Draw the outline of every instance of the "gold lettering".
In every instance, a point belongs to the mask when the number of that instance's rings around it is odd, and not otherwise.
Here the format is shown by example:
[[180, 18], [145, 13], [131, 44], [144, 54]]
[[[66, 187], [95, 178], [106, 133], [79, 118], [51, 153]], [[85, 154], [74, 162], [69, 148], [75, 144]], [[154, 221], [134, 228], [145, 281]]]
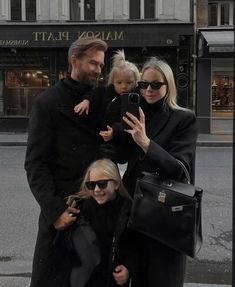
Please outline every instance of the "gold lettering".
[[108, 32], [106, 36], [105, 40], [113, 40], [112, 33], [113, 32]]
[[63, 32], [59, 32], [60, 34], [60, 40], [67, 40], [68, 42], [69, 38], [69, 33], [65, 31]]
[[122, 31], [84, 31], [82, 32], [78, 31], [78, 38], [89, 37], [94, 37], [99, 38], [103, 40], [124, 40], [124, 32]]
[[118, 31], [113, 32], [115, 33], [115, 40], [124, 40], [123, 31], [118, 32]]

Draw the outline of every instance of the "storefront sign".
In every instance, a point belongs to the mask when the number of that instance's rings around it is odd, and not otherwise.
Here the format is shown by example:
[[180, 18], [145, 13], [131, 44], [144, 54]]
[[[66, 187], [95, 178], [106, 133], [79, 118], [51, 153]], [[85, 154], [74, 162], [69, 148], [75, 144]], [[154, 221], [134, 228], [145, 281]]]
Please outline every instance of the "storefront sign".
[[133, 25], [129, 24], [117, 25], [112, 24], [102, 25], [91, 25], [87, 24], [79, 25], [22, 25], [4, 25], [0, 26], [0, 47], [68, 47], [72, 42], [81, 37], [93, 36], [99, 38], [107, 42], [110, 47], [126, 47], [130, 46], [134, 47], [149, 46], [178, 46], [179, 39], [179, 35], [193, 35], [193, 26], [190, 24], [177, 24], [171, 25], [169, 24], [159, 25], [155, 23], [147, 24], [142, 23]]

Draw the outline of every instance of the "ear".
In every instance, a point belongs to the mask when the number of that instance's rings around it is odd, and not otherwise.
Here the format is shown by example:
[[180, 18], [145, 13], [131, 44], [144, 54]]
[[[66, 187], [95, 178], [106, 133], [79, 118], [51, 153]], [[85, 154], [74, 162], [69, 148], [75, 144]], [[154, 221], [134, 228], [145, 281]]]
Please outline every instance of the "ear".
[[115, 182], [114, 185], [114, 186], [116, 192], [119, 188], [119, 184]]
[[70, 63], [72, 66], [76, 65], [78, 59], [77, 58], [75, 55], [72, 55], [70, 59]]

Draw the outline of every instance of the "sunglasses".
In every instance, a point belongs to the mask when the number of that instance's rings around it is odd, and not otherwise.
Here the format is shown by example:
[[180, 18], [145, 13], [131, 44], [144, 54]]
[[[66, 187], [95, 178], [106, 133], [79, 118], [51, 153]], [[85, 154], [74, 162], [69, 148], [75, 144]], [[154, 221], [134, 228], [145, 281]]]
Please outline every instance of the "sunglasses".
[[164, 85], [166, 85], [166, 83], [162, 82], [150, 82], [142, 81], [138, 81], [138, 85], [140, 89], [147, 89], [150, 84], [150, 87], [154, 90], [158, 90]]
[[107, 188], [108, 182], [111, 181], [115, 181], [112, 179], [102, 179], [104, 180], [93, 181], [89, 181], [85, 182], [85, 184], [88, 190], [94, 190], [96, 186], [97, 185], [99, 189], [103, 189]]

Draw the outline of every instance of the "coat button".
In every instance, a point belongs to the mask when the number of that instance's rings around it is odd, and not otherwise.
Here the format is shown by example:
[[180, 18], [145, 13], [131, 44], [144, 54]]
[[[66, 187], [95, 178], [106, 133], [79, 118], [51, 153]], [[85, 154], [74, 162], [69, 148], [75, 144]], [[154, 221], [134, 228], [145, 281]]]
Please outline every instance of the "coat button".
[[77, 145], [76, 144], [72, 144], [72, 150], [75, 151], [77, 150]]

